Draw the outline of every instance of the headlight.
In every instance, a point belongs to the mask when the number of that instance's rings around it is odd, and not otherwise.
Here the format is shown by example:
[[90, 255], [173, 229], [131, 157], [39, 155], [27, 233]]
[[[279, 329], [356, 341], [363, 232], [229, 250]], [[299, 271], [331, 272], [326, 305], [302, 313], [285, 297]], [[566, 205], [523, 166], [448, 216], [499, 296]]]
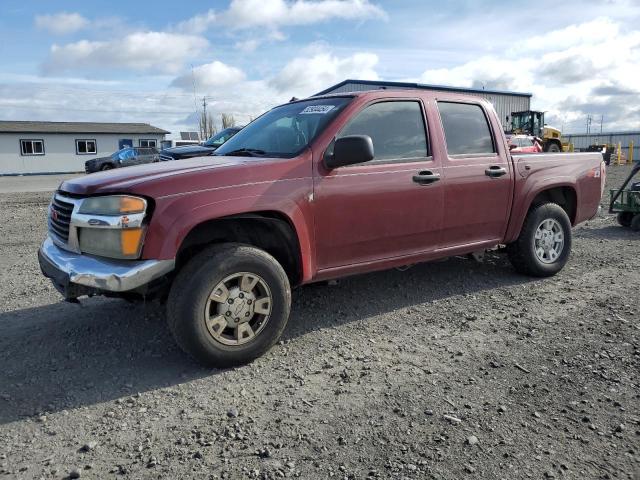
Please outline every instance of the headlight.
[[128, 196], [119, 196], [91, 197], [83, 200], [82, 204], [78, 213], [82, 214], [97, 215], [116, 215], [140, 213], [145, 213], [147, 203], [146, 200], [138, 197]]
[[78, 239], [80, 251], [84, 253], [120, 259], [134, 259], [139, 258], [143, 243], [145, 228], [143, 224], [147, 206], [146, 200], [138, 197], [122, 195], [91, 197], [84, 199], [75, 218], [75, 222], [78, 228]]

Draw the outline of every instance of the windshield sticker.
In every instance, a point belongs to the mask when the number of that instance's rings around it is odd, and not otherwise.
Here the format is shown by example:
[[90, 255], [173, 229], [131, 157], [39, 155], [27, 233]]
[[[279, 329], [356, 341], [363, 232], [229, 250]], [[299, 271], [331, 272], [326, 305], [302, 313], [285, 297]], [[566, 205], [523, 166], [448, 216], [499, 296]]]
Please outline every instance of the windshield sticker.
[[310, 105], [303, 109], [300, 113], [301, 114], [325, 114], [329, 112], [336, 107], [333, 105]]

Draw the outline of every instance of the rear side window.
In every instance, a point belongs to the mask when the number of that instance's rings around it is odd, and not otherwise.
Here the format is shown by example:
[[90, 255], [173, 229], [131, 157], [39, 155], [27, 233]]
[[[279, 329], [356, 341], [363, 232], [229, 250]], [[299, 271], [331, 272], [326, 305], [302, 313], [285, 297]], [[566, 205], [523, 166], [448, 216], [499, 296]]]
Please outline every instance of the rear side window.
[[495, 153], [491, 132], [485, 115], [480, 105], [446, 102], [438, 102], [438, 106], [446, 139], [447, 150], [450, 155], [488, 154]]
[[424, 120], [421, 105], [415, 101], [396, 101], [378, 103], [368, 106], [357, 115], [341, 132], [337, 137], [342, 137], [350, 135], [367, 135], [371, 137], [374, 147], [374, 160], [386, 160], [424, 158], [428, 156], [428, 151]]

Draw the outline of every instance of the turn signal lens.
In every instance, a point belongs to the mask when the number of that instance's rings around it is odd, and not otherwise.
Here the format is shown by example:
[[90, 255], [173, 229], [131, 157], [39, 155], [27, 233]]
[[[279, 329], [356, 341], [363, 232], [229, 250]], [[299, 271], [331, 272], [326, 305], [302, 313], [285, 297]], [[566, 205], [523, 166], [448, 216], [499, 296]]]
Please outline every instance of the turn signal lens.
[[147, 202], [142, 198], [130, 196], [113, 195], [115, 196], [94, 197], [90, 197], [83, 200], [79, 212], [80, 214], [99, 215], [115, 215], [126, 214], [145, 213]]
[[142, 237], [142, 229], [137, 228], [135, 229], [127, 229], [121, 231], [121, 251], [124, 256], [137, 256], [138, 254]]
[[145, 211], [146, 203], [143, 199], [135, 197], [130, 197], [120, 197], [120, 213], [140, 213]]

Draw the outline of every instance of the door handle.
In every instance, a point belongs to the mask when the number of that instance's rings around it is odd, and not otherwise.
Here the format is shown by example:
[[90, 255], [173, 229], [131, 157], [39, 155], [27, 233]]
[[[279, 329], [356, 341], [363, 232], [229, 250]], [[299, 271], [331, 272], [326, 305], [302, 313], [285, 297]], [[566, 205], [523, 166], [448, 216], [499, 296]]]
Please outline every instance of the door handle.
[[440, 180], [440, 174], [431, 172], [432, 171], [422, 171], [412, 177], [413, 181], [421, 185], [427, 185], [436, 182]]
[[500, 177], [507, 174], [507, 170], [506, 168], [495, 165], [486, 169], [485, 172], [486, 175], [492, 178], [495, 178]]

